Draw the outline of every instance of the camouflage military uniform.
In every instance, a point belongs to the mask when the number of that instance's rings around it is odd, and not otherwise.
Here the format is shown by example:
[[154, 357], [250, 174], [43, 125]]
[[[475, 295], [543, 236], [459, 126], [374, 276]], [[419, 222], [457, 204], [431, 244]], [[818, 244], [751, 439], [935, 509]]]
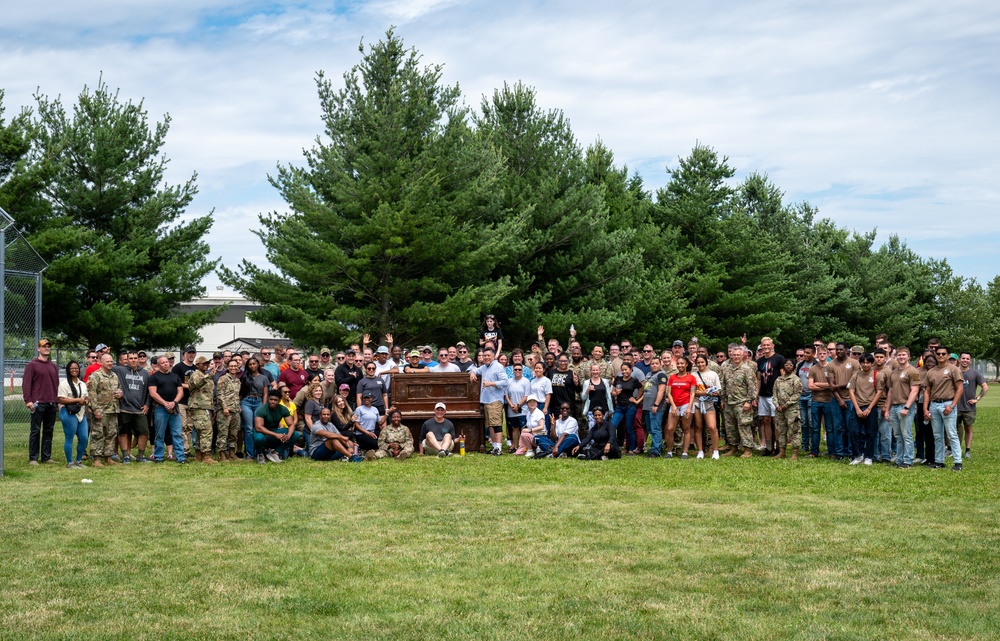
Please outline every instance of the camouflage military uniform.
[[[775, 406], [775, 417], [779, 449], [783, 450], [788, 446], [798, 449], [801, 445], [801, 421], [799, 403], [802, 391], [801, 379], [794, 373], [780, 376], [775, 382], [773, 388], [773, 402]], [[784, 411], [778, 411], [777, 407], [784, 407]]]
[[725, 417], [727, 429], [727, 443], [734, 448], [741, 446], [746, 449], [753, 449], [753, 437], [752, 433], [753, 415], [752, 408], [744, 411], [743, 404], [750, 403], [757, 397], [756, 378], [756, 366], [751, 363], [742, 363], [739, 367], [731, 366], [727, 369], [723, 367], [723, 398], [725, 405]]
[[197, 369], [188, 377], [189, 393], [188, 408], [187, 413], [192, 423], [194, 431], [197, 436], [197, 450], [203, 453], [210, 453], [212, 446], [212, 422], [211, 411], [213, 407], [213, 396], [215, 384], [211, 375]]
[[390, 448], [391, 443], [399, 446], [399, 458], [402, 459], [408, 458], [413, 453], [414, 449], [412, 435], [408, 427], [402, 424], [397, 428], [390, 423], [383, 428], [378, 439], [378, 448], [374, 453], [375, 458], [393, 457]]
[[[107, 457], [114, 456], [117, 444], [119, 401], [115, 394], [120, 388], [119, 380], [116, 372], [105, 373], [103, 368], [92, 373], [88, 382], [89, 397], [88, 406], [94, 414], [93, 420], [90, 432], [91, 457]], [[97, 418], [96, 413], [101, 413], [101, 418]]]
[[[216, 413], [218, 432], [216, 443], [216, 449], [220, 452], [232, 451], [235, 453], [238, 433], [241, 425], [240, 380], [226, 372], [218, 381], [216, 399]], [[230, 415], [226, 416], [224, 410], [228, 410]]]

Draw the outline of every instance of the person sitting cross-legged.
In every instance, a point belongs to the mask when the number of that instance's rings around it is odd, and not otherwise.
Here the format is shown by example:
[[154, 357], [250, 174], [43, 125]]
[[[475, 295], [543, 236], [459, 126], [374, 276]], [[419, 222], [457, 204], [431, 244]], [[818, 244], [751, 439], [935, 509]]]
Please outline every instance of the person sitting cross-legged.
[[450, 456], [454, 446], [455, 428], [452, 422], [445, 417], [446, 407], [444, 403], [438, 402], [434, 409], [434, 417], [425, 421], [422, 427], [420, 448], [422, 454], [435, 455], [442, 457]]
[[409, 457], [414, 451], [413, 437], [408, 427], [402, 424], [402, 413], [398, 410], [394, 409], [389, 412], [389, 423], [384, 427], [379, 435], [378, 442], [379, 446], [377, 450], [371, 450], [365, 453], [365, 458], [369, 460], [391, 457], [401, 461]]

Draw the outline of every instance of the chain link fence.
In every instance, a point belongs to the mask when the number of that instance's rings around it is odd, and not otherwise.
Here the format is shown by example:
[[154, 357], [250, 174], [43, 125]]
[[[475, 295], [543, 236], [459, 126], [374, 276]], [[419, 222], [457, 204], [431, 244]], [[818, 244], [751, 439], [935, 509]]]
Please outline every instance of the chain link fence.
[[42, 291], [42, 272], [47, 268], [47, 264], [17, 230], [14, 220], [0, 208], [0, 278], [3, 282], [3, 288], [0, 292], [0, 371], [3, 377], [3, 402], [0, 406], [0, 475], [3, 475], [5, 454], [9, 443], [14, 449], [27, 448], [30, 425], [30, 415], [21, 396], [21, 381], [26, 364], [35, 357], [41, 331]]

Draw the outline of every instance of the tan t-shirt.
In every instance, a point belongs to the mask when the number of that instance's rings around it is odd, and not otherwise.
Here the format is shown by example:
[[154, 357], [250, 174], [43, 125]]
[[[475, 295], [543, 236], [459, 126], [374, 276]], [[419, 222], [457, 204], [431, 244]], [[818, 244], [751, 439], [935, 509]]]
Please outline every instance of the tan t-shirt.
[[[860, 363], [852, 358], [848, 358], [843, 361], [839, 361], [835, 359], [826, 364], [828, 381], [833, 385], [839, 386], [848, 384], [855, 372], [860, 371]], [[849, 395], [846, 389], [835, 392], [844, 400], [849, 400]]]
[[[827, 364], [817, 362], [810, 367], [807, 380], [819, 383], [827, 383]], [[832, 394], [830, 390], [826, 389], [820, 390], [811, 390], [811, 400], [820, 403], [826, 403], [832, 399]]]
[[888, 386], [891, 396], [891, 403], [894, 405], [907, 403], [912, 386], [919, 386], [921, 382], [921, 375], [919, 371], [911, 365], [904, 367], [899, 367], [891, 373], [888, 382]]
[[926, 379], [928, 392], [930, 401], [950, 400], [954, 399], [956, 392], [964, 387], [964, 380], [960, 370], [957, 366], [947, 365], [936, 367], [927, 371]]
[[882, 390], [882, 394], [879, 399], [877, 405], [878, 409], [883, 409], [885, 405], [885, 400], [888, 393], [888, 382], [891, 376], [893, 369], [889, 367], [889, 363], [888, 362], [880, 369], [873, 367], [872, 372], [875, 378], [875, 387]]
[[876, 382], [876, 373], [873, 369], [866, 374], [863, 370], [859, 369], [854, 374], [848, 384], [848, 389], [853, 390], [856, 398], [859, 404], [864, 407], [869, 406], [874, 398], [877, 391]]

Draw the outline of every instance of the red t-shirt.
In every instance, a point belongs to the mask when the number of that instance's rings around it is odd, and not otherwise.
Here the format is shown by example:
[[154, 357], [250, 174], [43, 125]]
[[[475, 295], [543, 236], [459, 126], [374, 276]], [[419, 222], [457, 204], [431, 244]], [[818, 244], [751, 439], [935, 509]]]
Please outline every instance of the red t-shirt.
[[95, 372], [101, 368], [101, 365], [99, 361], [93, 363], [86, 368], [83, 380], [85, 383], [89, 382], [89, 378], [92, 373]]
[[694, 375], [688, 374], [681, 376], [674, 374], [669, 377], [668, 384], [671, 396], [675, 404], [679, 407], [688, 405], [691, 400], [691, 387], [697, 385], [697, 381]]

